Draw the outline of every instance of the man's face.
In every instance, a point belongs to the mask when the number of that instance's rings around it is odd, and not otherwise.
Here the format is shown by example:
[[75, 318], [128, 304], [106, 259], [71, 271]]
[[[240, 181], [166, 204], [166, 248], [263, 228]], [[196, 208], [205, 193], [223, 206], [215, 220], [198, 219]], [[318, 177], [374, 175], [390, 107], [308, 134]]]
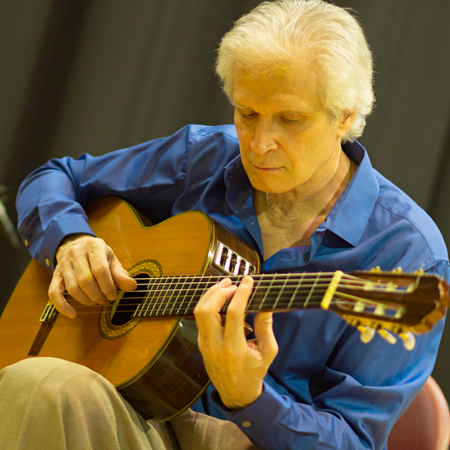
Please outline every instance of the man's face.
[[254, 188], [264, 192], [277, 193], [284, 193], [294, 190], [301, 192], [316, 189], [319, 183], [323, 185], [336, 169], [341, 149], [340, 141], [350, 127], [354, 116], [343, 115], [333, 122], [330, 121], [318, 97], [313, 73], [307, 62], [289, 74], [280, 74], [274, 73], [267, 77], [261, 78], [241, 69], [236, 71], [232, 99], [235, 109], [234, 120], [237, 131], [243, 165]]

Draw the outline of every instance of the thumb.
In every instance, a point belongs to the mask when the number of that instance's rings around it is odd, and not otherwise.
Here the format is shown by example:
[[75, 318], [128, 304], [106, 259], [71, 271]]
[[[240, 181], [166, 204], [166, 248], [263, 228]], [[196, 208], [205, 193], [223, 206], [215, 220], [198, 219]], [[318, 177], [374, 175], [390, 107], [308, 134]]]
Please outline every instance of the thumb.
[[257, 340], [260, 351], [264, 359], [267, 359], [271, 363], [275, 358], [278, 352], [278, 346], [273, 330], [273, 312], [264, 312], [257, 314], [254, 320], [254, 333]]
[[114, 255], [113, 259], [110, 265], [110, 269], [113, 280], [116, 286], [121, 290], [128, 291], [132, 291], [137, 288], [137, 284], [135, 280], [129, 275], [115, 255]]

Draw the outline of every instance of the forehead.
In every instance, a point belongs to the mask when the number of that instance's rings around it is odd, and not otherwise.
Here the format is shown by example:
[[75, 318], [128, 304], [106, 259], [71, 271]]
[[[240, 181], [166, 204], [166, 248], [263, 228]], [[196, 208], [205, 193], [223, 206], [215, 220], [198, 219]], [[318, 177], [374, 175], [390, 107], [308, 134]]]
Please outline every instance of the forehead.
[[250, 108], [267, 107], [271, 109], [290, 110], [299, 110], [312, 113], [321, 108], [321, 103], [317, 91], [317, 85], [314, 73], [309, 63], [300, 64], [296, 67], [284, 68], [277, 67], [264, 71], [253, 71], [246, 68], [237, 68], [234, 73], [234, 80], [231, 101], [237, 107]]

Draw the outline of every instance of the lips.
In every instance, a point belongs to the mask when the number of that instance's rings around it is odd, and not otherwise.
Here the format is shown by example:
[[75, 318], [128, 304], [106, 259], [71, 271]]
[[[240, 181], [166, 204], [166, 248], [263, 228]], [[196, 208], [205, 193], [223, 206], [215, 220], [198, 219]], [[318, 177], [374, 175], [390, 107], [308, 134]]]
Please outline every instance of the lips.
[[265, 171], [275, 171], [280, 169], [280, 167], [263, 167], [254, 165], [254, 168], [258, 170]]

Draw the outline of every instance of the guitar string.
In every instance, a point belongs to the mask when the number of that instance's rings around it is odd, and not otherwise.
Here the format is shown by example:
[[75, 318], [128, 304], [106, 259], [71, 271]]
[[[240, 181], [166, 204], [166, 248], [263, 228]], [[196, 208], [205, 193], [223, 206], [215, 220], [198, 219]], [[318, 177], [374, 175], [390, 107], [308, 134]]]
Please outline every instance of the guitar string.
[[[138, 296], [134, 297], [133, 294], [157, 293], [166, 296], [169, 292], [173, 294], [185, 292], [184, 296], [195, 295], [200, 290], [205, 290], [217, 283], [209, 281], [203, 281], [197, 282], [191, 281], [189, 287], [183, 287], [189, 282], [185, 281], [173, 281], [168, 277], [167, 279], [161, 278], [154, 282], [154, 278], [148, 280], [144, 283], [138, 283], [138, 288], [133, 291], [121, 291], [128, 300], [133, 298], [140, 299], [144, 297]], [[258, 289], [264, 289], [268, 292], [272, 288], [283, 293], [293, 289], [300, 293], [305, 292], [310, 292], [312, 286], [316, 290], [325, 293], [329, 287], [329, 283], [301, 284], [293, 283], [272, 284], [267, 281], [270, 286], [266, 286], [263, 282], [255, 283], [253, 294], [258, 294]], [[387, 291], [400, 293], [407, 292], [408, 286], [400, 287], [396, 286], [394, 291], [389, 285], [378, 283], [375, 285], [370, 286], [370, 291], [378, 291], [382, 293]], [[339, 283], [339, 287], [348, 290], [360, 291], [362, 287], [367, 286], [367, 282], [359, 286], [354, 284]], [[144, 286], [148, 289], [139, 288]]]
[[[202, 288], [207, 289], [215, 285], [217, 283], [197, 283], [193, 286], [187, 288], [183, 287], [186, 283], [182, 281], [182, 286], [180, 286], [181, 282], [173, 283], [175, 282], [164, 282], [161, 290], [157, 288], [161, 287], [161, 283], [140, 283], [135, 291], [122, 291], [127, 294], [131, 294], [134, 292], [156, 292], [157, 290], [161, 292], [165, 291], [166, 285], [169, 285], [168, 291], [176, 292], [179, 291], [195, 291]], [[297, 288], [308, 291], [312, 288], [322, 288], [326, 291], [329, 286], [329, 283], [303, 284], [300, 286], [297, 284], [288, 284], [284, 283], [276, 284], [272, 284], [268, 283], [268, 285], [264, 285], [259, 284], [255, 290], [263, 288], [274, 289], [280, 289], [284, 290]], [[361, 291], [366, 285], [359, 285], [341, 284], [338, 287], [350, 290]], [[370, 286], [370, 291], [379, 291], [381, 292], [392, 291], [391, 287], [378, 284], [379, 285]], [[408, 290], [408, 287], [395, 287], [395, 291], [399, 292], [404, 292]], [[142, 286], [148, 287], [148, 289], [141, 289]], [[170, 285], [173, 285], [176, 284], [172, 289]]]
[[[88, 305], [78, 304], [74, 306], [74, 308], [78, 314], [98, 314], [98, 311], [91, 311], [94, 306], [98, 308], [105, 305]], [[192, 308], [184, 311], [181, 310], [176, 313], [168, 314], [162, 314], [165, 318], [185, 316], [193, 315], [194, 309]], [[281, 306], [275, 310], [266, 309], [256, 310], [250, 309], [246, 311], [247, 313], [266, 312], [282, 312], [284, 306]], [[133, 313], [137, 310], [133, 309], [121, 309], [119, 313]], [[320, 301], [310, 303], [310, 308], [313, 309], [315, 304], [318, 307], [315, 309], [320, 309]], [[301, 307], [296, 306], [289, 308], [289, 310], [302, 309]], [[144, 317], [158, 317], [158, 314], [150, 315], [144, 315]], [[220, 313], [225, 313], [225, 309], [223, 307]], [[137, 318], [141, 318], [138, 315]], [[85, 309], [90, 309], [86, 311]]]
[[[194, 275], [159, 276], [154, 277], [148, 276], [151, 273], [141, 272], [135, 277], [143, 276], [147, 279], [154, 278], [215, 278], [219, 279], [226, 278], [234, 278], [238, 277], [241, 278], [245, 276], [250, 276], [257, 279], [259, 278], [278, 279], [288, 278], [295, 279], [296, 277], [301, 278], [333, 278], [336, 274], [336, 272], [304, 272], [270, 273], [246, 274], [232, 274], [202, 275], [198, 274]], [[370, 281], [364, 278], [354, 275], [343, 273], [342, 275], [342, 279], [350, 279], [365, 282]], [[393, 278], [405, 278], [405, 276], [400, 274], [400, 277], [395, 277], [396, 274], [380, 274], [380, 278], [389, 278], [390, 275]], [[375, 277], [379, 274], [375, 273], [367, 272], [368, 275]], [[415, 276], [412, 278], [420, 278], [420, 276]], [[410, 274], [407, 278], [411, 279]]]
[[[166, 298], [168, 294], [172, 294], [169, 298], [177, 294], [179, 297], [182, 292], [185, 300], [189, 296], [197, 296], [200, 290], [204, 294], [209, 286], [208, 282], [203, 284], [207, 285], [202, 287], [202, 283], [198, 283], [194, 286], [189, 286], [188, 288], [177, 286], [173, 287], [167, 286], [153, 286], [149, 289], [138, 289], [134, 291], [118, 291], [123, 293], [123, 298], [127, 300], [132, 300], [134, 299], [141, 300], [145, 298], [145, 294], [153, 294], [152, 299], [160, 297]], [[330, 284], [302, 285], [300, 286], [296, 284], [284, 284], [281, 286], [269, 286], [278, 292], [271, 293], [271, 295], [280, 296], [290, 295], [290, 291], [295, 290], [295, 294], [299, 297], [312, 291], [311, 287], [315, 287], [314, 292], [326, 293]], [[349, 291], [360, 291], [361, 289], [356, 286], [344, 285], [343, 287]], [[260, 294], [259, 289], [267, 287], [258, 285], [253, 290], [253, 296]], [[379, 287], [380, 288], [371, 289], [371, 291], [378, 291], [381, 293], [387, 292], [387, 288]], [[406, 292], [406, 289], [398, 289], [394, 290], [399, 294]], [[270, 288], [268, 289], [264, 289], [265, 292], [270, 293]], [[147, 282], [144, 286], [148, 286]], [[140, 295], [133, 295], [135, 294], [142, 294]]]
[[[139, 278], [133, 278], [138, 281], [137, 286], [143, 286], [154, 285], [163, 283], [164, 284], [196, 283], [197, 285], [206, 284], [213, 285], [226, 278], [227, 277], [215, 277], [211, 278], [207, 277], [169, 277]], [[390, 284], [377, 281], [363, 281], [351, 279], [340, 279], [339, 285], [356, 288], [360, 287], [369, 286], [371, 290], [372, 288], [377, 287], [386, 289], [391, 287]], [[288, 280], [289, 286], [293, 285], [297, 286], [298, 284], [296, 279], [289, 279], [287, 276], [286, 279], [273, 279], [269, 278], [265, 279], [261, 277], [254, 279], [255, 285], [266, 284], [273, 284], [276, 286], [281, 283], [284, 285]], [[311, 281], [314, 285], [323, 286], [328, 286], [333, 279], [333, 277], [329, 278], [321, 279], [319, 283], [317, 278]], [[312, 285], [301, 280], [300, 285], [304, 287], [309, 287]], [[414, 283], [410, 283], [409, 285], [395, 285], [396, 288], [407, 288]], [[241, 277], [235, 280], [231, 279], [231, 280], [236, 282], [241, 281]]]
[[[197, 294], [199, 290], [205, 290], [217, 283], [208, 281], [190, 282], [190, 287], [185, 287], [188, 281], [173, 281], [168, 278], [166, 279], [162, 278], [155, 282], [153, 278], [144, 283], [138, 283], [138, 288], [134, 291], [123, 291], [126, 300], [137, 299], [143, 300], [140, 295], [136, 296], [132, 294], [155, 294], [166, 297], [168, 293], [175, 295], [184, 293], [184, 297]], [[310, 292], [312, 287], [317, 291], [325, 293], [329, 287], [329, 283], [302, 284], [282, 282], [275, 284], [268, 281], [255, 283], [254, 288], [253, 295], [259, 294], [258, 290], [263, 289], [270, 293], [270, 289], [279, 290], [281, 294], [288, 295], [290, 290], [296, 290], [296, 294], [300, 294]], [[370, 287], [370, 291], [383, 293], [387, 291], [393, 292], [392, 288], [385, 284], [378, 283]], [[362, 287], [367, 286], [367, 282], [359, 286], [354, 284], [339, 283], [339, 288], [344, 288], [349, 291], [360, 291]], [[401, 293], [407, 292], [408, 287], [397, 287], [394, 292]], [[148, 289], [139, 288], [144, 286]]]
[[[137, 289], [134, 293], [146, 294], [157, 293], [150, 299], [150, 295], [140, 296], [130, 296], [130, 292], [124, 292], [124, 298], [128, 302], [121, 305], [120, 313], [133, 312], [142, 304], [142, 310], [157, 309], [157, 315], [163, 307], [163, 315], [167, 310], [180, 312], [181, 310], [190, 311], [190, 304], [195, 296], [201, 297], [209, 287], [227, 276], [222, 275], [213, 275], [209, 276], [193, 275], [191, 276], [163, 277], [134, 277], [135, 281], [145, 280], [144, 284], [139, 282], [137, 286], [152, 286], [147, 290]], [[303, 301], [303, 298], [295, 298], [291, 296], [289, 290], [294, 288], [296, 297], [300, 297], [308, 293], [310, 298], [320, 296], [320, 301], [310, 301], [309, 305], [313, 307], [320, 304], [326, 289], [322, 291], [322, 287], [329, 287], [328, 283], [323, 283], [326, 278], [333, 280], [334, 272], [330, 272], [333, 276], [328, 277], [328, 273], [306, 274], [257, 274], [253, 275], [255, 282], [253, 297], [249, 303], [249, 311], [255, 311], [253, 303], [260, 303], [259, 311], [266, 307], [266, 297], [277, 306], [272, 310], [283, 309], [291, 309], [293, 302], [299, 308], [298, 303]], [[344, 287], [349, 290], [360, 290], [358, 286], [365, 286], [370, 283], [372, 290], [378, 290], [383, 293], [389, 285], [385, 283], [373, 282], [342, 274], [347, 278]], [[262, 287], [267, 289], [263, 301], [255, 298]], [[305, 277], [316, 281], [311, 285], [303, 282], [300, 285], [294, 281], [302, 281]], [[74, 304], [76, 309], [91, 307], [78, 302], [67, 300]], [[270, 293], [270, 287], [281, 288], [281, 292], [274, 294]], [[242, 279], [244, 275], [229, 276], [236, 281]], [[281, 297], [288, 297], [285, 304], [280, 302]], [[137, 308], [128, 311], [124, 310], [124, 306]], [[188, 288], [183, 288], [186, 283], [194, 284]], [[129, 303], [128, 300], [139, 300], [139, 303]], [[173, 297], [178, 292], [178, 298], [173, 302]], [[315, 294], [310, 290], [311, 286], [316, 289]], [[403, 287], [399, 292], [405, 291], [407, 287]], [[170, 288], [172, 284], [176, 284], [175, 288]], [[161, 283], [165, 286], [159, 290]], [[199, 292], [204, 284], [203, 292]], [[180, 298], [181, 291], [185, 294]], [[188, 296], [191, 297], [187, 306]], [[363, 301], [363, 299], [356, 298], [356, 300]], [[355, 299], [351, 298], [352, 302], [355, 303]], [[371, 303], [364, 299], [365, 303]], [[318, 278], [322, 282], [318, 283]], [[184, 285], [179, 287], [180, 283]]]
[[[154, 309], [157, 308], [156, 314], [149, 314], [145, 313], [144, 317], [150, 316], [157, 317], [160, 312], [160, 307], [165, 306], [162, 315], [166, 317], [175, 316], [190, 315], [194, 312], [192, 307], [185, 307], [185, 302], [177, 303], [171, 305], [164, 301], [159, 302], [155, 302], [147, 304], [147, 310], [150, 308]], [[292, 302], [289, 298], [279, 304], [275, 307], [271, 307], [271, 302], [266, 303], [252, 304], [249, 301], [248, 313], [252, 313], [260, 311], [269, 311], [278, 312], [281, 310], [302, 309], [308, 309], [300, 302], [296, 303], [292, 307]], [[362, 300], [358, 298], [355, 299], [351, 296], [340, 295], [348, 299], [331, 300], [330, 305], [339, 304], [342, 308], [347, 304], [354, 305]], [[121, 305], [120, 313], [134, 313], [136, 308], [130, 309], [126, 309], [127, 307], [140, 306], [140, 302], [136, 304], [127, 304]], [[308, 308], [319, 308], [321, 304], [323, 295], [316, 295], [314, 297], [319, 297], [319, 301], [313, 300], [308, 303]], [[70, 303], [75, 304], [75, 309], [83, 313], [89, 313], [92, 311], [82, 312], [79, 310], [86, 308], [92, 308], [92, 305], [84, 305], [72, 300]], [[171, 306], [170, 311], [176, 310], [178, 312], [166, 314], [167, 306]], [[374, 307], [373, 302], [364, 301], [365, 305]], [[391, 307], [391, 315], [397, 311], [396, 307]], [[221, 312], [225, 313], [228, 303], [227, 301]], [[111, 307], [112, 303], [105, 305]], [[96, 310], [91, 313], [98, 313]], [[94, 305], [98, 307], [103, 305]], [[351, 309], [347, 305], [347, 309]]]
[[[135, 291], [124, 292], [124, 299], [128, 301], [127, 306], [137, 306], [141, 304], [144, 299], [151, 302], [151, 307], [171, 304], [172, 308], [185, 304], [189, 297], [201, 296], [205, 293], [206, 289], [201, 286], [202, 282], [188, 288], [178, 287], [166, 289], [166, 286], [158, 290], [158, 286], [154, 286], [150, 289], [146, 290], [139, 289]], [[301, 297], [311, 292], [307, 285], [298, 286], [297, 284], [285, 284], [281, 287], [281, 291], [274, 293], [270, 293], [270, 290], [266, 290], [267, 294], [270, 294], [268, 298], [275, 301], [283, 297], [297, 302], [302, 301]], [[327, 289], [329, 285], [316, 284], [315, 295], [320, 294], [322, 296], [327, 290], [321, 289], [324, 285]], [[257, 290], [262, 287], [257, 285], [252, 293], [253, 301], [259, 300], [256, 297], [261, 293]], [[348, 291], [355, 290], [360, 290], [358, 287], [346, 285], [345, 287]], [[397, 293], [401, 294], [407, 290], [404, 289], [397, 289]], [[381, 288], [377, 289], [382, 293], [386, 292], [386, 289]], [[135, 300], [140, 302], [134, 304], [129, 302], [129, 300]], [[295, 289], [295, 296], [291, 296], [291, 290]], [[173, 297], [178, 293], [177, 299], [173, 302]], [[359, 299], [364, 301], [369, 302], [367, 299]], [[204, 283], [208, 288], [208, 282]], [[142, 294], [140, 295], [132, 295], [134, 294]], [[146, 287], [149, 284], [145, 283]], [[281, 286], [274, 286], [278, 288]]]
[[[218, 282], [224, 279], [228, 278], [232, 281], [241, 281], [243, 277], [248, 275], [229, 275], [231, 276], [223, 275], [218, 276], [216, 275], [207, 276], [197, 275], [188, 275], [186, 276], [173, 276], [155, 277], [139, 276], [133, 277], [134, 280], [147, 282], [157, 280], [155, 281], [168, 280], [194, 280], [199, 279], [200, 281], [211, 282], [213, 281]], [[264, 281], [269, 282], [273, 281], [278, 282], [276, 281], [282, 282], [286, 280], [295, 281], [299, 279], [302, 283], [304, 279], [311, 280], [331, 281], [334, 277], [334, 272], [330, 275], [324, 273], [319, 275], [312, 276], [308, 275], [303, 276], [299, 275], [280, 275], [274, 276], [270, 274], [265, 274], [251, 275], [255, 282]], [[356, 277], [349, 277], [348, 275], [344, 275], [340, 280], [363, 285], [370, 283], [387, 284], [380, 281], [373, 281]]]

